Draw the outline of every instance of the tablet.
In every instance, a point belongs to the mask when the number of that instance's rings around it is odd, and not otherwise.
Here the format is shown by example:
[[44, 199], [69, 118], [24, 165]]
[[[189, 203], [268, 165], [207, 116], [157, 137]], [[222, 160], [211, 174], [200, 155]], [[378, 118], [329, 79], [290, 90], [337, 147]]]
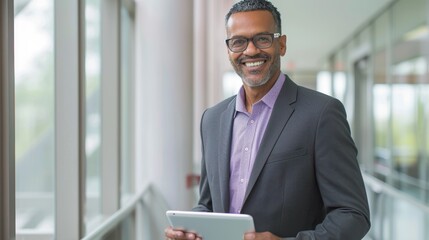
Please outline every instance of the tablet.
[[169, 210], [166, 215], [170, 224], [174, 229], [185, 230], [188, 232], [193, 232], [198, 234], [204, 240], [232, 240], [243, 239], [244, 233], [254, 231], [254, 226], [253, 219], [250, 215], [242, 214], [217, 213], [207, 212], [179, 211]]

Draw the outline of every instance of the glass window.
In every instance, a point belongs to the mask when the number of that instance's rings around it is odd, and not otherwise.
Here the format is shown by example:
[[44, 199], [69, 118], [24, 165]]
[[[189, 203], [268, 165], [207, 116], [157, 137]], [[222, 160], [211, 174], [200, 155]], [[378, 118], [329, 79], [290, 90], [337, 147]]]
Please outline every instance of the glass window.
[[[421, 151], [419, 151], [418, 161], [422, 162], [421, 163], [420, 171], [421, 175], [421, 180], [424, 182], [429, 182], [429, 177], [427, 174], [429, 170], [429, 103], [429, 82], [425, 83], [419, 84], [420, 94], [418, 105], [419, 119], [418, 117], [419, 124], [419, 128], [423, 130], [419, 132], [418, 139], [421, 147]], [[423, 199], [428, 203], [429, 203], [429, 189], [425, 187], [423, 195]]]
[[333, 82], [332, 89], [333, 93], [331, 95], [343, 102], [344, 105], [346, 100], [345, 95], [347, 86], [346, 67], [347, 63], [346, 58], [347, 57], [345, 49], [343, 47], [335, 56], [334, 67]]
[[331, 73], [327, 71], [322, 71], [318, 73], [317, 78], [317, 91], [324, 93], [328, 95], [332, 95], [332, 83], [331, 78], [332, 80]]
[[101, 12], [101, 4], [100, 0], [86, 0], [85, 4], [85, 70], [86, 118], [85, 127], [86, 131], [85, 140], [86, 162], [86, 202], [85, 209], [86, 231], [90, 231], [99, 223], [101, 215], [101, 153], [100, 155], [101, 137], [100, 89], [101, 69]]
[[386, 75], [387, 71], [386, 66], [387, 66], [386, 57], [386, 49], [388, 45], [388, 40], [389, 34], [388, 36], [389, 25], [388, 12], [386, 12], [378, 18], [377, 18], [374, 24], [374, 49], [375, 53], [374, 60], [374, 81], [377, 85], [377, 83], [386, 83], [387, 79]]
[[133, 132], [134, 120], [134, 86], [134, 41], [134, 35], [133, 28], [134, 22], [133, 17], [127, 8], [122, 4], [121, 11], [121, 71], [121, 79], [120, 84], [121, 91], [120, 95], [121, 101], [120, 109], [121, 121], [121, 151], [120, 149], [121, 157], [121, 201], [123, 204], [134, 191], [134, 166], [133, 168], [134, 160], [134, 146], [133, 142], [134, 137]]
[[334, 75], [333, 81], [334, 85], [333, 84], [334, 97], [335, 97], [344, 103], [345, 101], [345, 94], [347, 86], [346, 72], [340, 71], [339, 72], [335, 72]]
[[417, 104], [416, 100], [417, 92], [415, 86], [407, 84], [394, 84], [392, 87], [392, 126], [393, 148], [394, 146], [393, 155], [394, 167], [398, 172], [405, 173], [413, 177], [417, 177], [416, 171], [418, 166], [417, 159], [417, 134], [416, 130], [417, 122]]
[[53, 233], [54, 229], [54, 54], [53, 31], [53, 1], [49, 0], [23, 1], [15, 1], [15, 89], [15, 111], [16, 179], [16, 223], [17, 233], [36, 231], [40, 233]]
[[380, 173], [385, 176], [389, 173], [390, 168], [391, 164], [391, 160], [389, 148], [390, 128], [391, 109], [390, 105], [391, 97], [391, 90], [390, 85], [386, 84], [380, 84], [376, 83], [373, 87], [373, 105], [374, 127], [375, 159], [374, 165], [374, 169], [375, 173]]
[[419, 180], [426, 180], [427, 172], [427, 162], [422, 160], [424, 147], [421, 143], [425, 138], [420, 134], [424, 131], [427, 120], [425, 121], [423, 111], [419, 105], [422, 93], [420, 83], [427, 82], [427, 59], [424, 55], [427, 50], [427, 42], [428, 32], [426, 6], [426, 0], [401, 0], [394, 5], [392, 11], [393, 34], [392, 45], [392, 64], [390, 68], [391, 72], [392, 85], [392, 141], [393, 147], [392, 152], [393, 168], [399, 175], [397, 182], [403, 191], [420, 199], [425, 197], [426, 184]]
[[[424, 150], [422, 152], [421, 160], [423, 161], [426, 166], [427, 167], [423, 167], [424, 171], [428, 172], [429, 170], [429, 103], [429, 81], [428, 83], [422, 84], [421, 87], [421, 92], [422, 92], [419, 104], [419, 108], [422, 109], [423, 113], [422, 117], [420, 121], [422, 123], [424, 131], [422, 131], [423, 137], [422, 135], [423, 142], [422, 140]], [[429, 182], [429, 177], [426, 173], [426, 182]], [[429, 195], [429, 190], [427, 189], [426, 188], [427, 193], [425, 194]], [[429, 202], [429, 198], [426, 198], [426, 201]]]
[[352, 60], [353, 55], [356, 51], [355, 46], [357, 45], [356, 41], [352, 40], [346, 44], [343, 57], [347, 63], [344, 66], [344, 71], [346, 74], [346, 87], [344, 95], [344, 105], [346, 109], [348, 119], [351, 126], [354, 126], [355, 122], [355, 111], [356, 113], [355, 105], [356, 91], [355, 89], [356, 85], [354, 73], [354, 66]]
[[391, 89], [387, 75], [387, 54], [386, 49], [388, 45], [389, 16], [387, 11], [374, 22], [374, 70], [373, 103], [374, 145], [374, 171], [377, 177], [383, 178], [389, 174], [391, 165], [390, 146], [391, 148], [390, 139], [391, 100]]

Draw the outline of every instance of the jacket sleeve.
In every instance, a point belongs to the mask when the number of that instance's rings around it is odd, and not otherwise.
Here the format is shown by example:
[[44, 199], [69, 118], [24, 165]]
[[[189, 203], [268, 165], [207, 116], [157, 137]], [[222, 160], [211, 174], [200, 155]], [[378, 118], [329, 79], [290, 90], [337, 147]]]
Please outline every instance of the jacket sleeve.
[[313, 231], [305, 231], [299, 232], [296, 238], [301, 240], [314, 239], [322, 240], [326, 239], [362, 239], [368, 231], [370, 227], [369, 208], [365, 188], [357, 159], [357, 149], [351, 137], [350, 129], [346, 117], [345, 110], [341, 102], [336, 99], [332, 99], [326, 104], [318, 122], [315, 143], [315, 164], [316, 168], [315, 172], [317, 181], [324, 204], [325, 210], [327, 214], [322, 223], [318, 224]]

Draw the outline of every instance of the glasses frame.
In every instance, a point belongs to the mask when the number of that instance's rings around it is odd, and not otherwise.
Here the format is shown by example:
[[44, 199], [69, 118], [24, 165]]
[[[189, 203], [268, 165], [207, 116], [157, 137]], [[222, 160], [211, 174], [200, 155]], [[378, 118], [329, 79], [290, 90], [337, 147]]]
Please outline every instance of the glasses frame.
[[[266, 49], [272, 46], [272, 44], [274, 41], [274, 39], [279, 38], [281, 35], [281, 33], [259, 33], [250, 38], [242, 37], [238, 37], [226, 39], [225, 41], [228, 48], [231, 52], [238, 53], [244, 52], [247, 48], [249, 44], [250, 41], [252, 41], [255, 47], [256, 47], [259, 49]], [[270, 45], [271, 46], [263, 47], [258, 47], [256, 43], [254, 42], [254, 38], [262, 35], [267, 35], [271, 36], [273, 40]], [[246, 41], [245, 48], [244, 46], [243, 50], [237, 51], [232, 50], [229, 45], [230, 40], [234, 40], [232, 39], [245, 39]]]

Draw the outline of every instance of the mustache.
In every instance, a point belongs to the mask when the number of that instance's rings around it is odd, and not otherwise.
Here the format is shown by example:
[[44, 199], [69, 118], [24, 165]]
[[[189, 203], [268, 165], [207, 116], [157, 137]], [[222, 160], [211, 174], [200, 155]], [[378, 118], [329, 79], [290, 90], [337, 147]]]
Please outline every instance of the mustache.
[[252, 56], [243, 56], [239, 57], [237, 61], [240, 63], [243, 63], [243, 61], [248, 60], [259, 59], [263, 59], [267, 60], [271, 57], [267, 54], [259, 53], [259, 54]]

